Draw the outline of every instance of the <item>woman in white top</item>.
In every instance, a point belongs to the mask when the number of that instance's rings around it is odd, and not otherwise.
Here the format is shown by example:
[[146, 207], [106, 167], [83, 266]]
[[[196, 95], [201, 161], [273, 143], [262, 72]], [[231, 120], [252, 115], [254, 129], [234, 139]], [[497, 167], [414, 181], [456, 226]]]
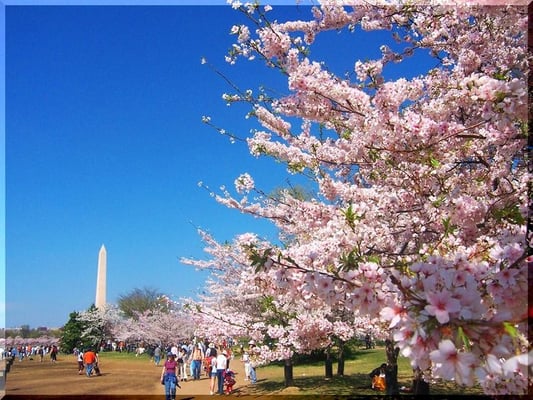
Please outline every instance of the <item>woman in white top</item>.
[[250, 376], [250, 357], [248, 351], [245, 350], [242, 356], [242, 361], [244, 364], [245, 376], [245, 380], [249, 380]]
[[[210, 358], [211, 361], [209, 366], [208, 367], [210, 374], [210, 394], [213, 395], [215, 391], [215, 384], [217, 376], [217, 362], [216, 349], [214, 353]], [[213, 352], [212, 350], [211, 353]]]

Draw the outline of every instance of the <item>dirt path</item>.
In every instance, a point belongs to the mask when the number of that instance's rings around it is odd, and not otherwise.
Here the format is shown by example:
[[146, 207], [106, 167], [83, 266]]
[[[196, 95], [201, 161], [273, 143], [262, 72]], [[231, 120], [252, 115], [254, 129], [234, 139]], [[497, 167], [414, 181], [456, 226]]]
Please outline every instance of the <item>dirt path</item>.
[[[56, 396], [75, 395], [124, 395], [130, 396], [164, 395], [164, 387], [160, 383], [160, 377], [162, 366], [156, 366], [146, 358], [142, 360], [128, 360], [106, 359], [105, 354], [100, 356], [100, 363], [102, 375], [88, 378], [85, 374], [78, 375], [76, 358], [71, 355], [61, 355], [56, 363], [51, 363], [49, 359], [41, 362], [36, 359], [32, 360], [14, 361], [6, 380], [6, 395], [5, 399], [29, 396], [34, 399], [36, 395]], [[204, 396], [209, 396], [209, 378], [202, 376], [200, 380], [190, 380], [179, 382], [182, 388], [177, 390], [178, 398]], [[247, 382], [244, 378], [244, 369], [242, 363], [237, 360], [233, 360], [229, 367], [236, 373], [236, 384], [234, 388], [234, 395], [245, 395]]]

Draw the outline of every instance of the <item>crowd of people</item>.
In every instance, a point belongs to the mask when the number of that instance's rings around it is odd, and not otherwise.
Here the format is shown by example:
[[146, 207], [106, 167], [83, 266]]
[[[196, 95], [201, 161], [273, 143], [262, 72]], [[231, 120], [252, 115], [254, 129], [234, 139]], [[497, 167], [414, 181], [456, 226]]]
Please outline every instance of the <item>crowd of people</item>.
[[[179, 382], [190, 380], [200, 380], [203, 375], [208, 378], [210, 394], [231, 394], [236, 381], [235, 373], [230, 367], [230, 362], [235, 359], [232, 346], [225, 341], [219, 344], [205, 340], [171, 345], [163, 349], [159, 345], [153, 350], [152, 359], [156, 366], [160, 366], [162, 353], [166, 354], [166, 360], [164, 361], [160, 379], [165, 388], [166, 400], [175, 400], [176, 389], [181, 387]], [[253, 384], [257, 382], [256, 369], [258, 362], [259, 352], [254, 341], [250, 341], [248, 350], [241, 346], [241, 356], [240, 361], [244, 364], [245, 378]]]
[[[230, 340], [226, 340], [216, 343], [205, 340], [192, 340], [184, 342], [161, 346], [126, 345], [121, 342], [116, 346], [108, 343], [85, 348], [74, 348], [73, 353], [76, 358], [78, 374], [89, 377], [102, 375], [99, 364], [99, 351], [120, 351], [135, 352], [137, 356], [146, 353], [150, 356], [150, 362], [158, 367], [162, 366], [161, 383], [165, 388], [166, 399], [171, 400], [175, 399], [177, 388], [181, 388], [180, 382], [206, 378], [206, 389], [211, 394], [229, 394], [233, 392], [236, 381], [236, 373], [229, 367], [236, 358], [232, 349], [236, 345]], [[5, 356], [12, 357], [21, 361], [26, 358], [40, 357], [41, 362], [46, 354], [52, 362], [56, 362], [59, 349], [55, 344], [48, 346], [18, 346], [5, 351]], [[252, 339], [246, 348], [241, 344], [238, 360], [244, 365], [244, 380], [253, 384], [257, 382], [256, 368], [259, 363], [259, 348]]]
[[[200, 380], [203, 375], [208, 379], [209, 394], [229, 394], [233, 392], [233, 388], [236, 383], [235, 372], [230, 369], [230, 364], [235, 357], [232, 348], [234, 343], [225, 341], [217, 344], [206, 340], [202, 341], [194, 341], [178, 343], [165, 346], [143, 347], [137, 346], [135, 350], [137, 356], [146, 352], [150, 355], [150, 361], [158, 367], [163, 366], [160, 379], [165, 388], [166, 400], [174, 400], [176, 395], [176, 389], [181, 387], [180, 383], [189, 380]], [[40, 346], [19, 345], [6, 350], [4, 355], [21, 361], [26, 358], [33, 359], [37, 356], [42, 362], [47, 354], [52, 362], [57, 362], [58, 345]], [[84, 374], [88, 377], [101, 375], [98, 350], [101, 346], [83, 350], [75, 348], [73, 352], [77, 360], [78, 374]], [[253, 384], [257, 382], [256, 368], [260, 363], [260, 349], [256, 346], [255, 341], [250, 340], [247, 348], [240, 346], [240, 360], [243, 364], [244, 370], [244, 380]], [[386, 391], [388, 385], [389, 369], [387, 364], [384, 363], [369, 373], [372, 389], [378, 391]], [[116, 347], [115, 351], [132, 351], [131, 346]], [[369, 335], [364, 338], [366, 343], [370, 342]]]
[[58, 349], [57, 345], [53, 344], [54, 345], [22, 345], [14, 346], [9, 349], [6, 349], [3, 353], [3, 358], [13, 357], [21, 362], [25, 359], [31, 359], [38, 358], [40, 362], [44, 361], [45, 357], [49, 357], [51, 362], [57, 362], [57, 357]]

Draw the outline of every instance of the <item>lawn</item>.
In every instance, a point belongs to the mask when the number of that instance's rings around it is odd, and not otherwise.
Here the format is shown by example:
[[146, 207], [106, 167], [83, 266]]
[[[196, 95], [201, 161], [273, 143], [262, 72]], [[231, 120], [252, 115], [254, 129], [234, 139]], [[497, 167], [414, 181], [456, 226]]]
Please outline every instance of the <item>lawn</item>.
[[[385, 350], [379, 347], [374, 349], [364, 350], [356, 350], [353, 354], [351, 359], [345, 362], [345, 376], [336, 376], [337, 363], [334, 363], [333, 368], [334, 375], [332, 379], [326, 379], [324, 362], [316, 362], [293, 365], [294, 387], [285, 388], [283, 365], [272, 364], [257, 369], [258, 383], [255, 387], [250, 387], [249, 394], [284, 394], [315, 395], [319, 397], [326, 395], [377, 395], [371, 388], [371, 381], [368, 374], [375, 368], [386, 361]], [[430, 384], [431, 394], [439, 395], [443, 394], [450, 395], [482, 395], [483, 393], [480, 387], [468, 388], [462, 388], [453, 382], [447, 382], [436, 380]], [[400, 357], [398, 361], [398, 379], [400, 387], [410, 388], [412, 384], [413, 373], [408, 359]]]
[[[83, 375], [78, 375], [76, 359], [73, 355], [60, 354], [57, 364], [51, 363], [48, 359], [41, 363], [36, 360], [15, 361], [7, 376], [6, 399], [15, 398], [20, 399], [24, 396], [49, 395], [71, 396], [90, 394], [94, 396], [125, 395], [130, 399], [136, 396], [161, 395], [164, 391], [159, 382], [161, 367], [155, 367], [147, 354], [137, 357], [132, 353], [101, 352], [102, 376], [88, 379]], [[345, 364], [345, 376], [340, 377], [336, 375], [337, 363], [333, 364], [334, 377], [326, 380], [324, 361], [316, 361], [296, 362], [293, 369], [294, 385], [285, 388], [283, 364], [273, 364], [257, 368], [258, 381], [255, 386], [244, 380], [243, 365], [237, 353], [229, 366], [237, 373], [237, 382], [234, 395], [244, 398], [259, 398], [266, 399], [272, 396], [285, 399], [301, 399], [300, 395], [310, 398], [322, 399], [326, 397], [338, 399], [347, 397], [385, 395], [371, 390], [368, 373], [385, 361], [385, 350], [381, 347], [368, 350], [352, 350], [350, 358]], [[483, 394], [478, 387], [463, 390], [452, 382], [431, 381], [430, 391], [432, 395], [464, 395], [469, 397]], [[199, 381], [191, 381], [183, 382], [177, 398], [188, 398], [209, 395], [209, 380], [205, 376]], [[400, 386], [411, 387], [412, 372], [407, 359], [399, 358], [399, 378]]]

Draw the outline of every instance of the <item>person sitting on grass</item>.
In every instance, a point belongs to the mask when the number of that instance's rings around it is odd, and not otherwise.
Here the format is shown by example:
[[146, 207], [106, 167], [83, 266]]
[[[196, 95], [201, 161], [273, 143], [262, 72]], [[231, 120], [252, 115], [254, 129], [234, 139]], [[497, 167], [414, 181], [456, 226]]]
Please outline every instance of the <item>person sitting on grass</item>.
[[371, 371], [369, 375], [372, 380], [372, 389], [374, 390], [381, 391], [385, 391], [386, 387], [385, 379], [386, 373], [387, 364], [383, 363], [378, 367]]

